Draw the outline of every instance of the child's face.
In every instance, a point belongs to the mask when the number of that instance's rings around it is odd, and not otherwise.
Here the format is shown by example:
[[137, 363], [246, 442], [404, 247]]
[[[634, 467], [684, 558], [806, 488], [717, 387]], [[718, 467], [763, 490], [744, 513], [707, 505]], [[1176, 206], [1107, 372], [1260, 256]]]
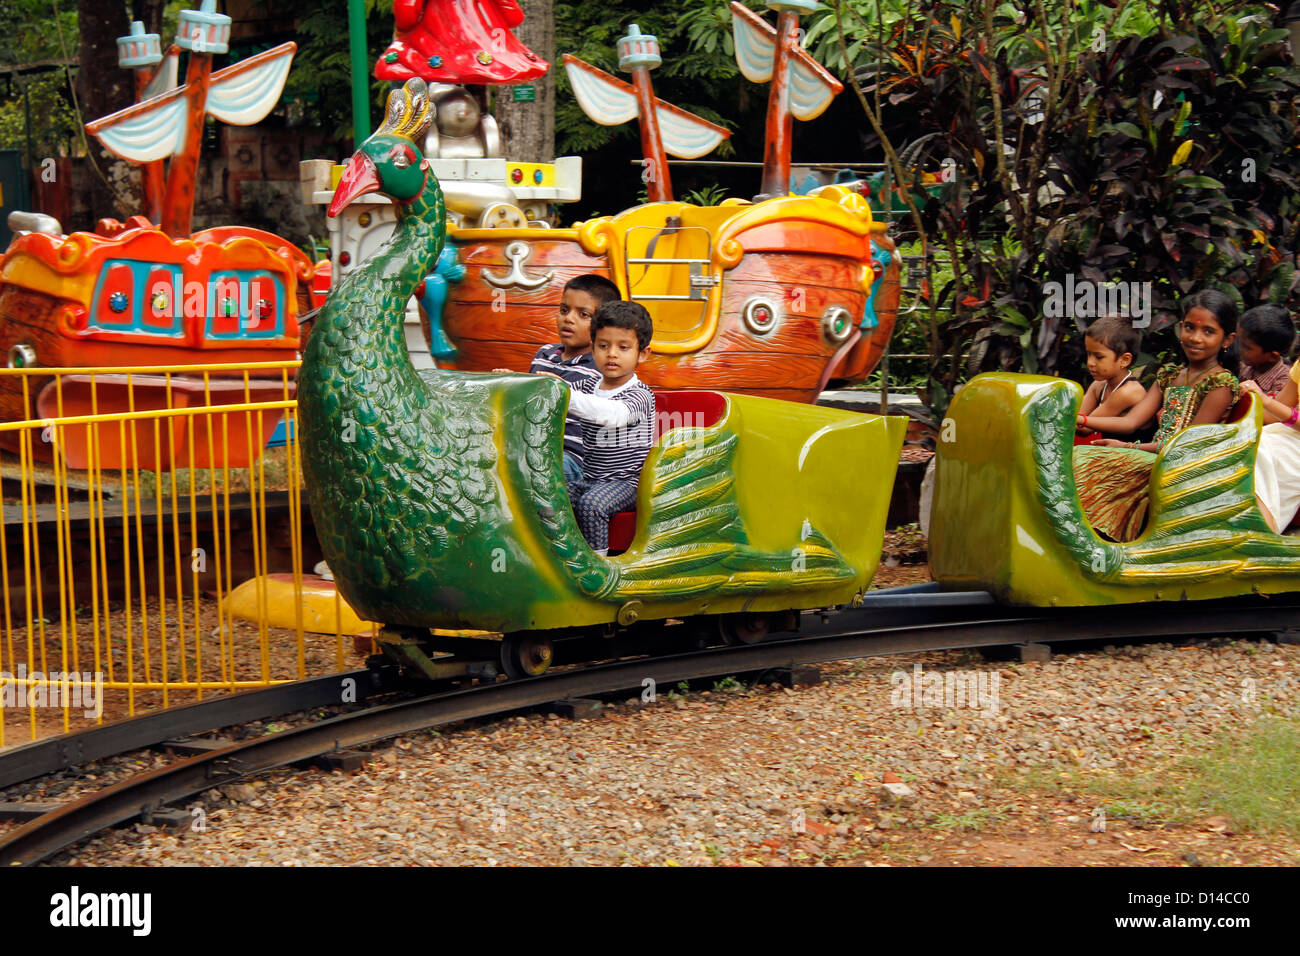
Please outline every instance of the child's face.
[[607, 385], [618, 386], [630, 379], [637, 365], [649, 358], [650, 348], [640, 349], [635, 330], [613, 327], [603, 327], [595, 333], [593, 348], [595, 364], [602, 374]]
[[1206, 309], [1198, 307], [1190, 309], [1179, 327], [1180, 343], [1189, 362], [1215, 362], [1220, 350], [1230, 345], [1235, 339], [1235, 334], [1226, 334], [1212, 313]]
[[1255, 367], [1270, 367], [1278, 362], [1281, 357], [1278, 352], [1265, 350], [1246, 333], [1242, 332], [1239, 336], [1238, 348], [1240, 357], [1245, 364]]
[[557, 331], [561, 344], [567, 349], [585, 350], [591, 347], [591, 325], [594, 314], [599, 306], [598, 300], [590, 293], [570, 289], [564, 291], [557, 317]]
[[1099, 381], [1110, 380], [1123, 373], [1131, 364], [1133, 357], [1131, 353], [1127, 352], [1117, 355], [1113, 350], [1090, 336], [1085, 336], [1085, 344], [1087, 355], [1087, 368], [1093, 379]]

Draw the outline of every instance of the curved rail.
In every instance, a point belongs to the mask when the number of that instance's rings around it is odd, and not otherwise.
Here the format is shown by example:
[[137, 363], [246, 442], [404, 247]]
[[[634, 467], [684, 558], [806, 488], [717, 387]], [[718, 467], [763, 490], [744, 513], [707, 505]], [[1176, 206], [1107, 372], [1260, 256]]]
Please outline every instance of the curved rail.
[[360, 669], [207, 699], [139, 716], [115, 720], [84, 731], [50, 737], [0, 751], [0, 789], [43, 775], [56, 772], [84, 763], [158, 745], [174, 738], [189, 736], [229, 726], [343, 702], [345, 686], [356, 702], [393, 689], [395, 674], [391, 668], [377, 669]]
[[367, 744], [423, 728], [515, 711], [567, 697], [598, 695], [641, 686], [646, 679], [666, 683], [795, 665], [920, 651], [986, 647], [1010, 644], [1134, 639], [1156, 637], [1291, 632], [1300, 610], [1300, 594], [1281, 599], [1134, 605], [1090, 609], [1086, 618], [1075, 609], [1031, 609], [1024, 614], [892, 627], [854, 628], [852, 620], [868, 609], [841, 612], [805, 628], [806, 636], [738, 647], [712, 648], [691, 653], [582, 667], [529, 680], [479, 685], [379, 706], [214, 750], [137, 776], [49, 812], [14, 831], [0, 846], [0, 866], [30, 865], [108, 827], [245, 776], [296, 763], [335, 750]]

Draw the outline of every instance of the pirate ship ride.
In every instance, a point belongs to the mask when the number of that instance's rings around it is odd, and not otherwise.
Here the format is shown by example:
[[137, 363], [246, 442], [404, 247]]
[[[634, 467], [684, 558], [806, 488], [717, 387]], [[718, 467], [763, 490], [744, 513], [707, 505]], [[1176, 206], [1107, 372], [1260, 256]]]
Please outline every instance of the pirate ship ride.
[[[262, 121], [279, 99], [296, 46], [289, 42], [213, 73], [212, 57], [227, 52], [231, 18], [214, 12], [214, 0], [204, 0], [200, 10], [181, 10], [177, 39], [164, 56], [159, 39], [137, 22], [128, 36], [119, 39], [119, 65], [136, 70], [139, 103], [86, 126], [114, 155], [141, 165], [146, 216], [100, 220], [94, 232], [65, 235], [51, 217], [15, 213], [10, 224], [22, 230], [0, 259], [0, 343], [12, 367], [109, 368], [292, 361], [301, 343], [299, 316], [312, 307], [312, 262], [300, 249], [270, 232], [233, 225], [190, 233], [197, 167], [205, 116], [241, 126]], [[191, 405], [279, 400], [292, 393], [293, 383], [280, 374], [235, 369], [210, 375], [74, 374], [51, 377], [0, 376], [0, 420], [11, 421], [92, 413], [105, 414]], [[147, 469], [210, 464], [205, 416], [196, 416], [193, 446], [183, 422], [159, 450], [151, 439], [123, 456], [117, 426], [100, 425], [98, 464], [104, 468], [130, 462]], [[214, 446], [217, 461], [240, 467], [261, 451], [281, 412], [225, 416]], [[90, 465], [88, 426], [68, 428], [61, 446], [73, 468]], [[182, 50], [188, 53], [187, 82], [177, 86], [177, 61]], [[36, 441], [34, 452], [49, 457], [49, 447]], [[19, 432], [3, 435], [13, 448]]]
[[701, 388], [811, 402], [831, 380], [860, 381], [875, 367], [893, 331], [899, 292], [899, 263], [893, 244], [860, 195], [837, 185], [825, 187], [808, 196], [789, 196], [792, 120], [818, 117], [843, 87], [798, 45], [799, 16], [817, 6], [813, 0], [775, 0], [776, 29], [740, 3], [731, 4], [736, 54], [742, 73], [753, 82], [770, 82], [762, 194], [754, 202], [732, 199], [713, 207], [674, 201], [666, 154], [692, 159], [715, 148], [728, 131], [653, 97], [649, 72], [661, 62], [656, 39], [633, 28], [618, 44], [620, 68], [633, 74], [630, 85], [568, 55], [564, 59], [573, 90], [585, 113], [606, 126], [639, 119], [645, 158], [642, 168], [651, 202], [563, 230], [508, 224], [503, 228], [456, 228], [449, 233], [465, 275], [450, 285], [442, 314], [429, 316], [432, 338], [446, 333], [456, 352], [440, 357], [439, 366], [477, 372], [499, 367], [526, 369], [536, 348], [554, 338], [554, 315], [566, 281], [582, 273], [602, 274], [616, 283], [626, 298], [643, 303], [655, 321], [651, 360], [637, 372], [654, 389]]

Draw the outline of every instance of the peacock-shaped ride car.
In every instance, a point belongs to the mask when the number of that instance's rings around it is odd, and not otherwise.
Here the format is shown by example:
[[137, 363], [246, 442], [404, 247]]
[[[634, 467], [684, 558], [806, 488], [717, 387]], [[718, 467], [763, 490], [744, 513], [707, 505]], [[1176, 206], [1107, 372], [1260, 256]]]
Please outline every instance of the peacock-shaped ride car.
[[415, 78], [390, 95], [383, 124], [350, 159], [328, 213], [335, 216], [358, 195], [377, 190], [391, 199], [400, 215], [393, 237], [328, 295], [308, 342], [299, 376], [300, 434], [308, 498], [320, 543], [343, 596], [362, 617], [383, 623], [381, 648], [411, 672], [440, 675], [435, 657], [452, 645], [463, 655], [467, 639], [432, 633], [431, 629], [475, 629], [500, 642], [473, 641], [511, 676], [539, 674], [551, 664], [557, 643], [635, 626], [644, 631], [672, 619], [711, 623], [732, 640], [757, 640], [770, 629], [788, 628], [794, 610], [849, 603], [866, 590], [876, 568], [892, 484], [905, 429], [904, 419], [838, 411], [778, 400], [703, 391], [657, 393], [659, 438], [641, 471], [633, 536], [622, 554], [607, 558], [592, 551], [581, 537], [563, 482], [561, 456], [569, 390], [553, 377], [414, 369], [403, 336], [404, 303], [437, 262], [447, 235], [442, 190], [418, 149], [430, 121], [430, 101], [423, 82]]
[[1300, 589], [1300, 539], [1272, 533], [1258, 509], [1254, 492], [1254, 464], [1262, 420], [1259, 399], [1245, 394], [1223, 424], [1198, 425], [1179, 432], [1156, 456], [1149, 486], [1149, 511], [1145, 528], [1134, 541], [1120, 543], [1101, 538], [1091, 525], [1080, 502], [1072, 465], [1074, 426], [1083, 389], [1064, 379], [1009, 373], [986, 373], [974, 378], [954, 396], [941, 429], [928, 545], [932, 575], [948, 590], [986, 590], [1004, 604], [1063, 607], [1224, 598], [1242, 595], [1287, 593]]

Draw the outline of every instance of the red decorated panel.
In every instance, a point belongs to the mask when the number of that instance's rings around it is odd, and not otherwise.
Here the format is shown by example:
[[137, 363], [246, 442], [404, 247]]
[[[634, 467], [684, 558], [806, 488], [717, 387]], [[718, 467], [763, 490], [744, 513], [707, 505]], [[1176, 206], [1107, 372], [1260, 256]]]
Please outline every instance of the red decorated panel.
[[276, 284], [269, 276], [261, 275], [249, 281], [248, 308], [248, 315], [245, 325], [245, 331], [263, 333], [275, 330], [277, 326], [277, 316], [283, 306], [278, 300]]
[[[101, 288], [96, 317], [99, 324], [103, 324], [129, 327], [134, 324], [132, 312], [139, 305], [134, 300], [133, 275], [130, 266], [120, 264], [110, 268]], [[114, 303], [125, 306], [121, 308], [114, 308]]]
[[150, 330], [171, 331], [180, 325], [181, 304], [174, 301], [177, 292], [174, 272], [172, 268], [156, 267], [149, 271], [143, 291], [144, 300], [140, 305], [139, 313], [143, 327]]

